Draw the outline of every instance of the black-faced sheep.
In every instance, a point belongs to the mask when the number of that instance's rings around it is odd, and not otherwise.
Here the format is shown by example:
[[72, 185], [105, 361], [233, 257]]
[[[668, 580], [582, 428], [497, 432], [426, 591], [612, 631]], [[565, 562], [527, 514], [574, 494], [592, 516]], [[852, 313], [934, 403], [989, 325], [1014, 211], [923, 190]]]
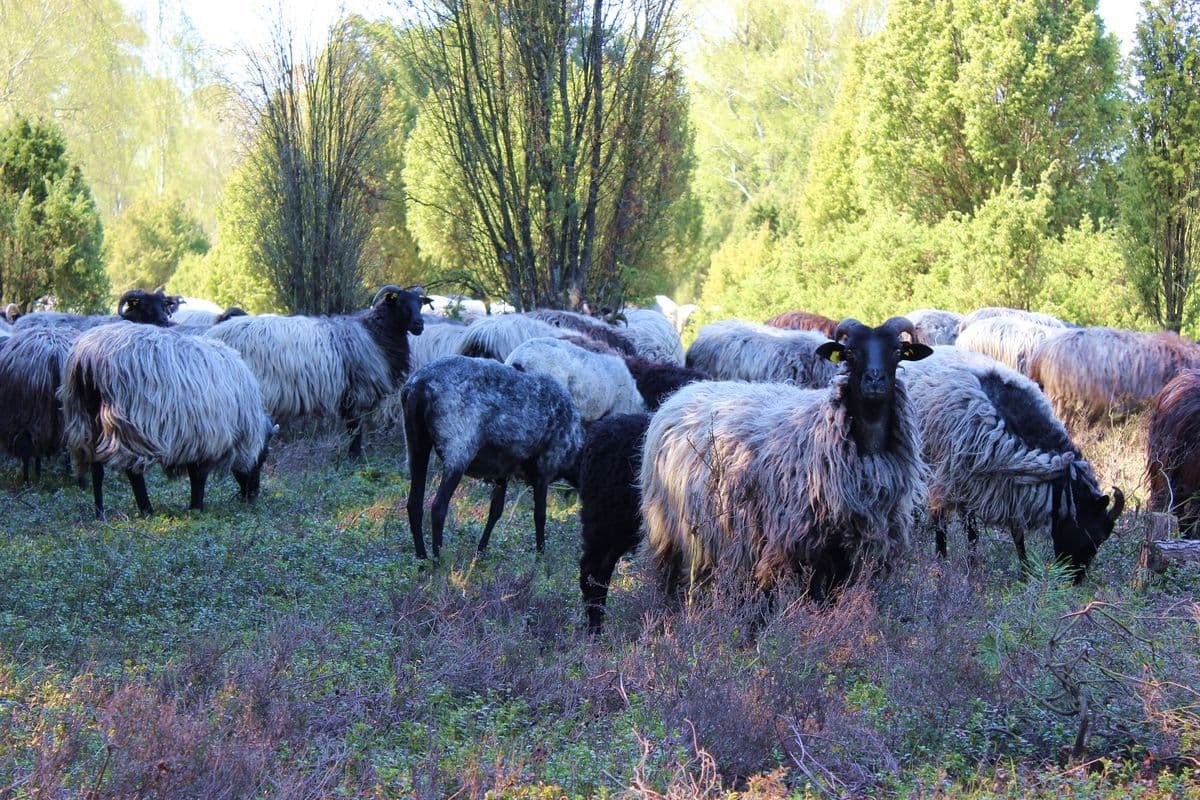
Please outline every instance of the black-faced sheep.
[[590, 352], [568, 341], [554, 338], [542, 338], [527, 341], [512, 351], [505, 363], [522, 372], [548, 375], [558, 381], [567, 390], [580, 414], [582, 422], [587, 425], [610, 414], [624, 414], [645, 411], [645, 406], [634, 380], [623, 359], [616, 355]]
[[792, 310], [777, 315], [767, 320], [766, 325], [782, 329], [795, 330], [816, 331], [824, 334], [826, 338], [832, 337], [838, 325], [838, 321], [818, 314], [800, 310]]
[[1172, 332], [1145, 333], [1107, 328], [1072, 329], [1047, 340], [1037, 347], [1030, 357], [1029, 373], [1050, 399], [1058, 415], [1069, 424], [1082, 423], [1089, 424], [1134, 413], [1149, 404], [1168, 382], [1185, 369], [1200, 368], [1200, 346]]
[[116, 315], [82, 315], [54, 312], [39, 312], [25, 315], [15, 323], [14, 331], [45, 326], [61, 326], [75, 329], [79, 331], [124, 320], [137, 323], [164, 326], [170, 324], [170, 315], [174, 297], [165, 295], [160, 291], [152, 292], [136, 289], [125, 292], [119, 300]]
[[603, 622], [609, 581], [619, 559], [637, 546], [641, 538], [640, 475], [642, 458], [642, 446], [650, 419], [650, 414], [611, 415], [589, 428], [579, 459], [578, 480], [582, 546], [579, 581], [589, 628], [592, 633], [600, 632]]
[[1012, 319], [1017, 319], [1051, 328], [1066, 328], [1072, 326], [1058, 318], [1045, 313], [1005, 307], [984, 307], [971, 312], [963, 317], [959, 326], [960, 333], [975, 324], [981, 321], [1000, 317]]
[[191, 485], [190, 509], [203, 510], [206, 479], [212, 470], [232, 469], [244, 500], [251, 501], [258, 495], [261, 469], [273, 425], [264, 409], [259, 383], [235, 351], [209, 338], [186, 336], [170, 329], [121, 323], [84, 332], [73, 346], [64, 367], [60, 396], [63, 405], [64, 439], [81, 469], [90, 466], [97, 518], [104, 518], [103, 475], [105, 465], [126, 472], [140, 513], [147, 516], [153, 510], [146, 491], [144, 471], [157, 463], [172, 477], [186, 471]]
[[1066, 562], [1079, 582], [1100, 545], [1108, 538], [1123, 508], [1124, 496], [1116, 489], [1112, 503], [1100, 490], [1093, 472], [1036, 385], [1022, 374], [987, 358], [965, 358], [953, 347], [938, 347], [932, 357], [905, 367], [902, 372], [921, 430], [925, 460], [930, 467], [929, 505], [936, 528], [938, 553], [945, 554], [945, 517], [956, 510], [984, 523], [1010, 529], [1022, 564], [1026, 564], [1025, 537], [1029, 531], [1049, 529], [1056, 557]]
[[0, 354], [0, 410], [0, 446], [22, 462], [24, 481], [30, 481], [30, 467], [40, 477], [42, 460], [58, 453], [63, 446], [61, 408], [58, 396], [63, 365], [72, 346], [85, 330], [123, 320], [153, 325], [166, 325], [168, 318], [166, 296], [133, 289], [123, 295], [119, 304], [120, 317], [107, 315], [90, 317], [43, 312], [28, 315], [21, 320], [33, 320], [16, 328]]
[[868, 563], [886, 567], [907, 547], [915, 503], [924, 491], [924, 471], [916, 422], [905, 387], [895, 376], [899, 362], [928, 356], [928, 346], [902, 341], [902, 334], [912, 335], [911, 322], [894, 317], [874, 330], [851, 318], [839, 324], [836, 341], [826, 341], [818, 355], [843, 362], [828, 389], [806, 390], [783, 384], [695, 383], [680, 390], [655, 413], [647, 432], [640, 478], [647, 550], [669, 592], [684, 578], [694, 584], [716, 571], [753, 581], [767, 590], [787, 576], [806, 572], [808, 592], [821, 599]]
[[1048, 326], [1017, 317], [996, 316], [984, 319], [962, 329], [958, 335], [955, 346], [985, 355], [1010, 367], [1025, 375], [1029, 375], [1029, 361], [1034, 350], [1046, 339], [1065, 332], [1065, 328]]
[[706, 375], [698, 370], [669, 363], [659, 362], [637, 357], [625, 358], [626, 365], [633, 378], [647, 410], [654, 411], [669, 397], [685, 385], [707, 379]]
[[561, 476], [575, 476], [583, 432], [579, 414], [566, 390], [550, 376], [524, 373], [494, 361], [454, 355], [436, 360], [414, 372], [402, 389], [411, 483], [407, 509], [417, 558], [427, 557], [422, 531], [424, 495], [430, 455], [435, 449], [442, 461], [442, 479], [431, 508], [432, 548], [435, 558], [440, 554], [445, 519], [453, 493], [464, 475], [494, 482], [487, 523], [477, 548], [484, 550], [504, 506], [507, 481], [515, 476], [529, 483], [533, 489], [536, 547], [539, 553], [544, 549], [547, 490], [550, 482]]
[[351, 435], [350, 456], [362, 455], [362, 420], [402, 383], [410, 368], [408, 334], [420, 335], [425, 328], [420, 310], [424, 299], [422, 293], [386, 285], [377, 293], [369, 310], [355, 314], [324, 317], [295, 316], [289, 317], [263, 316], [236, 317], [215, 326], [206, 334], [237, 350], [260, 382], [268, 413], [279, 422], [309, 415], [341, 417]]
[[1200, 370], [1185, 370], [1170, 381], [1157, 396], [1149, 425], [1147, 466], [1146, 470], [1151, 493], [1148, 507], [1154, 511], [1174, 513], [1178, 517], [1181, 535], [1187, 538], [1200, 538]]
[[739, 380], [755, 382], [788, 382], [803, 388], [819, 388], [828, 384], [837, 369], [828, 360], [818, 355], [818, 350], [830, 340], [823, 334], [813, 331], [794, 331], [738, 320], [727, 320], [712, 323], [702, 327], [687, 353], [687, 366], [699, 370], [714, 380]]
[[954, 345], [958, 336], [959, 327], [963, 319], [962, 315], [952, 312], [943, 310], [926, 308], [913, 311], [904, 316], [913, 323], [916, 332], [915, 340], [929, 346], [944, 345]]

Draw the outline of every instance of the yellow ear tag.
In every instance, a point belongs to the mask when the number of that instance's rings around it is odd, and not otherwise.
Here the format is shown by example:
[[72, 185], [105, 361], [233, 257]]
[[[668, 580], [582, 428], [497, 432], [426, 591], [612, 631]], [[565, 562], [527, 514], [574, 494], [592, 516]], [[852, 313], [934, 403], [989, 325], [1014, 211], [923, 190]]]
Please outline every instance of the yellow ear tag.
[[835, 364], [841, 363], [842, 359], [842, 351], [833, 351], [829, 356], [829, 361]]

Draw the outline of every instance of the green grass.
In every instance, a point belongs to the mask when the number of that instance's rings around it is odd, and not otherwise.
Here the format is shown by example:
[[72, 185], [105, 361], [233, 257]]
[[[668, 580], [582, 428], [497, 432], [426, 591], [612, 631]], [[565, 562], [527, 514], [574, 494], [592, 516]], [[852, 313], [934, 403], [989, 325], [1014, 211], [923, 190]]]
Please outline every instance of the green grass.
[[[545, 556], [535, 557], [528, 490], [516, 488], [486, 556], [473, 550], [486, 514], [487, 488], [467, 480], [456, 499], [441, 564], [416, 563], [403, 507], [408, 489], [402, 449], [376, 437], [364, 462], [345, 462], [335, 438], [298, 435], [274, 450], [258, 504], [243, 507], [228, 476], [211, 483], [206, 513], [186, 513], [187, 481], [148, 480], [157, 516], [139, 520], [124, 479], [108, 480], [109, 522], [93, 520], [90, 495], [53, 469], [39, 485], [24, 489], [11, 462], [0, 477], [0, 797], [118, 797], [640, 797], [805, 796], [1044, 797], [1199, 796], [1193, 776], [1200, 735], [1194, 687], [1200, 686], [1200, 577], [1183, 567], [1136, 587], [1137, 532], [1131, 530], [1105, 544], [1088, 581], [1076, 589], [1050, 568], [1022, 581], [1007, 536], [993, 531], [970, 558], [960, 537], [950, 560], [937, 562], [925, 532], [907, 564], [876, 586], [856, 588], [833, 609], [817, 609], [784, 591], [770, 608], [722, 593], [684, 609], [668, 608], [633, 563], [620, 567], [605, 637], [584, 634], [577, 586], [578, 508], [573, 495], [552, 494]], [[1087, 703], [1088, 735], [1075, 755], [1082, 701]]]

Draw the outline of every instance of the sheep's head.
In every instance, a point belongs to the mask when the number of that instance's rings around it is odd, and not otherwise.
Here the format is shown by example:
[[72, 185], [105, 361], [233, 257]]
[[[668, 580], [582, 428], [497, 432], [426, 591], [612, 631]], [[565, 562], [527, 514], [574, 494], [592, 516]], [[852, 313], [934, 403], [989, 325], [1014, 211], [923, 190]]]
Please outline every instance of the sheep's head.
[[127, 321], [143, 324], [150, 324], [164, 327], [170, 324], [169, 319], [174, 298], [165, 295], [162, 291], [150, 292], [138, 289], [127, 291], [119, 300], [117, 314]]
[[424, 304], [432, 304], [432, 299], [427, 296], [423, 288], [419, 286], [403, 289], [394, 285], [386, 285], [378, 291], [372, 303], [372, 313], [384, 316], [390, 325], [398, 327], [414, 335], [420, 335], [424, 328], [424, 321], [421, 314], [421, 309]]
[[1051, 532], [1056, 558], [1066, 563], [1071, 568], [1075, 583], [1081, 582], [1097, 550], [1111, 534], [1124, 508], [1124, 495], [1120, 489], [1114, 487], [1111, 499], [1076, 471], [1064, 484], [1063, 488], [1055, 490], [1053, 515]]
[[861, 449], [868, 453], [880, 452], [886, 445], [891, 411], [895, 394], [895, 375], [899, 363], [904, 360], [920, 360], [932, 354], [932, 349], [926, 345], [915, 342], [914, 325], [905, 317], [894, 317], [873, 329], [856, 320], [848, 318], [838, 324], [833, 341], [820, 345], [816, 354], [842, 365], [847, 374], [846, 400], [856, 438]]
[[244, 316], [249, 316], [241, 307], [231, 306], [215, 318], [214, 324], [219, 324], [227, 321], [235, 317]]

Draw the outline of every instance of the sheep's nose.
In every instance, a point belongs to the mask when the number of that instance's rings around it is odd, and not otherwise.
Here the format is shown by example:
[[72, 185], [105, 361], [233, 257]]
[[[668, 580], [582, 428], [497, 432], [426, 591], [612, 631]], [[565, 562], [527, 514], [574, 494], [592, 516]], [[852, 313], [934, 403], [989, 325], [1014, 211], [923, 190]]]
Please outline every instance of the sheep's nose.
[[887, 390], [887, 379], [883, 370], [879, 369], [869, 369], [864, 374], [861, 385], [863, 394], [876, 397], [885, 395]]

